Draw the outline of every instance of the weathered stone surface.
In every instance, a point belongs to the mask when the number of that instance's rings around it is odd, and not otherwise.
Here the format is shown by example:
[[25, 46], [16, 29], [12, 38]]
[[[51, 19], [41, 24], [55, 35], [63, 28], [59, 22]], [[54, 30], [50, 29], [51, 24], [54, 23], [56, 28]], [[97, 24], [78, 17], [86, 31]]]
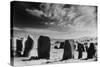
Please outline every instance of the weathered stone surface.
[[30, 50], [33, 48], [34, 42], [33, 40], [29, 35], [25, 43], [25, 47], [23, 56], [26, 57], [28, 57]]
[[69, 42], [69, 40], [65, 40], [64, 50], [63, 59], [61, 60], [65, 60], [73, 58], [72, 57], [72, 53], [71, 46]]
[[49, 59], [50, 55], [50, 49], [51, 43], [50, 42], [50, 38], [46, 36], [40, 36], [38, 40], [38, 58], [47, 59]]
[[21, 56], [22, 49], [23, 45], [22, 44], [22, 40], [17, 39], [16, 42], [16, 56], [19, 57]]

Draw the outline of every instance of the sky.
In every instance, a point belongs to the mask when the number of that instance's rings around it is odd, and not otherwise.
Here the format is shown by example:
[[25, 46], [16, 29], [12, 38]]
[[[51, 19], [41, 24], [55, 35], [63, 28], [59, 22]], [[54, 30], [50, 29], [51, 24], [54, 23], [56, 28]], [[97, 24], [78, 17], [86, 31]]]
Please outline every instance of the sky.
[[[96, 34], [97, 32], [97, 7], [95, 6], [82, 5], [66, 4], [62, 4], [58, 3], [60, 4], [52, 3], [47, 3], [33, 2], [13, 1], [11, 4], [12, 18], [10, 19], [14, 19], [13, 20], [12, 24], [14, 29], [20, 30], [24, 29], [23, 30], [34, 32], [40, 31], [37, 33], [44, 33], [49, 34], [53, 32], [59, 35], [63, 34], [64, 35], [74, 34], [75, 32], [75, 36], [77, 34], [84, 33], [89, 35]], [[48, 31], [48, 33], [47, 32], [45, 31]]]
[[37, 28], [42, 26], [44, 25], [40, 22], [47, 21], [44, 19], [42, 19], [38, 17], [32, 15], [28, 13], [25, 9], [27, 8], [31, 9], [35, 9], [36, 8], [37, 10], [40, 3], [34, 3], [28, 2], [30, 3], [24, 2], [12, 2], [11, 6], [12, 4], [11, 8], [12, 6], [12, 10], [13, 14], [12, 12], [13, 16], [13, 19], [12, 17], [13, 21], [13, 26], [16, 27], [34, 27], [32, 28], [37, 27]]

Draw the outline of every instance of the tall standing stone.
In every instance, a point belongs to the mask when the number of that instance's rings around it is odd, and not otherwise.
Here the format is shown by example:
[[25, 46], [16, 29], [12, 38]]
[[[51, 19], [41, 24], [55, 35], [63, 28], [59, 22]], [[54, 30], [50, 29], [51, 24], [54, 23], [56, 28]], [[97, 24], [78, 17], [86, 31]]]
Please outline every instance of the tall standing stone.
[[71, 46], [69, 40], [65, 40], [64, 50], [63, 59], [61, 60], [65, 60], [73, 58], [72, 57], [72, 53]]
[[51, 43], [50, 42], [50, 38], [46, 36], [40, 36], [38, 40], [38, 58], [43, 59], [49, 59], [50, 55], [50, 49]]
[[16, 42], [16, 56], [19, 57], [21, 56], [22, 49], [23, 45], [22, 44], [22, 40], [17, 39]]
[[90, 43], [90, 46], [87, 51], [88, 53], [88, 57], [87, 55], [88, 59], [92, 59], [94, 56], [96, 51], [94, 45], [94, 43]]
[[79, 43], [78, 44], [78, 53], [79, 51], [78, 59], [82, 58], [82, 54], [84, 50], [85, 52], [83, 44]]
[[29, 36], [28, 37], [25, 43], [24, 54], [23, 55], [24, 57], [28, 57], [30, 51], [33, 47], [34, 42], [32, 38]]

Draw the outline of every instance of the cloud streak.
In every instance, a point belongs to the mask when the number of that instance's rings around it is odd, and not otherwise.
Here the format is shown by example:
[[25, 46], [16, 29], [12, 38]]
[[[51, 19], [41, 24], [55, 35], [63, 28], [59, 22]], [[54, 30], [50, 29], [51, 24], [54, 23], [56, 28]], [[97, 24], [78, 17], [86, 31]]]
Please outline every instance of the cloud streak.
[[35, 16], [40, 17], [41, 17], [42, 14], [43, 16], [43, 12], [38, 10], [34, 10], [26, 9], [26, 11]]
[[23, 37], [27, 37], [29, 35], [33, 35], [34, 38], [36, 38], [40, 36], [41, 35], [48, 36], [52, 39], [71, 39], [75, 38], [76, 40], [76, 38], [85, 37], [83, 36], [88, 37], [97, 37], [97, 33], [95, 31], [95, 33], [92, 31], [75, 31], [75, 29], [73, 33], [73, 31], [65, 32], [54, 31], [46, 29], [30, 29], [32, 28], [20, 29], [14, 28], [14, 30], [15, 34], [14, 32], [15, 36], [17, 36], [21, 37], [19, 36]]

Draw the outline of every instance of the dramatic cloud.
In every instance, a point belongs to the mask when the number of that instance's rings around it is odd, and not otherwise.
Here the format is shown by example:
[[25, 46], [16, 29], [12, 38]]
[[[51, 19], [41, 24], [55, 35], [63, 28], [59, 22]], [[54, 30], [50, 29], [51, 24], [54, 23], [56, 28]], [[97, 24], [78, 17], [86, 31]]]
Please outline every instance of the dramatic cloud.
[[42, 16], [49, 18], [49, 19], [54, 21], [50, 22], [44, 22], [44, 24], [54, 26], [63, 26], [64, 27], [69, 26], [69, 27], [78, 29], [82, 28], [83, 30], [83, 28], [92, 27], [96, 27], [96, 7], [92, 6], [87, 6], [81, 5], [83, 6], [79, 5], [71, 5], [71, 7], [65, 7], [65, 4], [52, 4], [48, 3], [50, 4], [44, 3], [40, 5], [41, 10], [35, 10], [37, 9], [33, 10], [27, 8], [26, 11], [30, 12], [29, 13], [38, 17], [44, 17]]

